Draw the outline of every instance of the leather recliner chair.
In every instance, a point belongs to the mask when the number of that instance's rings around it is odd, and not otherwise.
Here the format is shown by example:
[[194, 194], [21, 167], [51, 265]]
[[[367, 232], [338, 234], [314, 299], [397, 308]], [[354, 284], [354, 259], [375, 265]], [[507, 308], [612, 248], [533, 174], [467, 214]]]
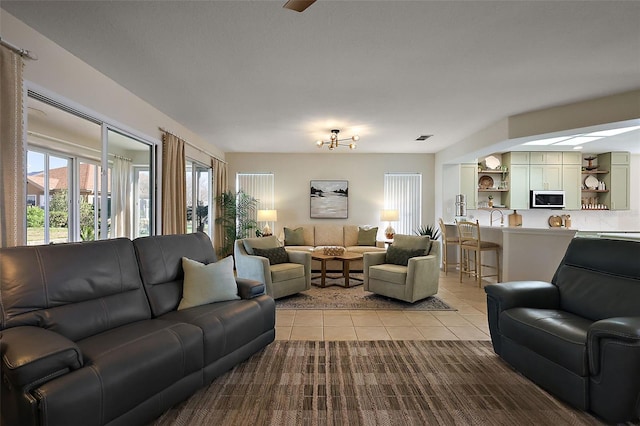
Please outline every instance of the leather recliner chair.
[[640, 409], [640, 243], [631, 241], [584, 238], [575, 238], [570, 244], [550, 283], [534, 281], [510, 282], [486, 286], [489, 328], [495, 352], [517, 370], [545, 389], [577, 408], [591, 411], [608, 422], [621, 422], [638, 419]]

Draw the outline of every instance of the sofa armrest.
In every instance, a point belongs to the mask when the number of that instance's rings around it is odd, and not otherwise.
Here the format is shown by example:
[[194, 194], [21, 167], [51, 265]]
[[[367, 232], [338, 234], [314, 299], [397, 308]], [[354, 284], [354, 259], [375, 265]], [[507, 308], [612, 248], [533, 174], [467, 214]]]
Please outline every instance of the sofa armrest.
[[293, 263], [301, 264], [306, 266], [311, 264], [311, 252], [299, 250], [287, 250], [288, 257], [290, 262]]
[[265, 293], [265, 284], [259, 281], [242, 278], [236, 278], [236, 282], [238, 289], [238, 295], [243, 299], [250, 299], [261, 295]]
[[30, 326], [20, 326], [3, 330], [1, 344], [3, 379], [7, 379], [14, 388], [29, 388], [52, 379], [73, 370], [83, 367], [83, 359], [80, 349], [74, 342], [59, 334], [43, 328]]
[[515, 281], [496, 284], [485, 285], [485, 289], [488, 299], [496, 302], [499, 312], [516, 307], [523, 307], [545, 309], [557, 309], [559, 306], [559, 293], [557, 287], [550, 283], [538, 281]]
[[589, 329], [587, 337], [589, 355], [588, 357], [590, 365], [591, 374], [595, 375], [599, 374], [601, 363], [601, 358], [603, 351], [604, 340], [616, 341], [623, 346], [636, 346], [637, 356], [635, 360], [636, 364], [636, 369], [640, 367], [640, 336], [640, 317], [616, 317], [597, 321], [593, 323]]
[[269, 261], [267, 258], [259, 256], [249, 255], [245, 250], [241, 240], [237, 240], [235, 244], [234, 253], [237, 275], [237, 277], [256, 281], [264, 283], [268, 289], [271, 284], [271, 275]]
[[364, 252], [363, 255], [363, 266], [365, 270], [370, 266], [382, 264], [386, 263], [386, 252]]

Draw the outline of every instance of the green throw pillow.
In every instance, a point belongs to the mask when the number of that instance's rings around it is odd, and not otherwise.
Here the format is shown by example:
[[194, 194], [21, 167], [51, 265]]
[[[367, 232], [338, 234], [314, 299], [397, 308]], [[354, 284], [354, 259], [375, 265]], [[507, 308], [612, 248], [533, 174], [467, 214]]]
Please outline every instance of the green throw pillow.
[[378, 226], [373, 228], [367, 229], [359, 228], [358, 235], [357, 246], [376, 246], [376, 239], [378, 230]]
[[262, 249], [254, 248], [254, 255], [264, 257], [268, 259], [271, 266], [272, 265], [284, 263], [288, 263], [289, 261], [288, 253], [286, 251], [284, 247], [275, 247], [277, 248], [266, 249]]
[[183, 257], [182, 264], [184, 272], [183, 293], [182, 298], [177, 309], [180, 310], [211, 303], [216, 302], [241, 299], [238, 295], [238, 291], [233, 269], [234, 262], [232, 256], [229, 256], [215, 263], [205, 264]]
[[425, 255], [425, 249], [406, 249], [394, 247], [393, 244], [388, 247], [386, 254], [386, 263], [407, 266], [409, 259], [414, 257], [421, 256]]
[[291, 229], [286, 227], [284, 227], [285, 242], [285, 246], [301, 246], [305, 245], [304, 242], [303, 228], [299, 227], [295, 229]]

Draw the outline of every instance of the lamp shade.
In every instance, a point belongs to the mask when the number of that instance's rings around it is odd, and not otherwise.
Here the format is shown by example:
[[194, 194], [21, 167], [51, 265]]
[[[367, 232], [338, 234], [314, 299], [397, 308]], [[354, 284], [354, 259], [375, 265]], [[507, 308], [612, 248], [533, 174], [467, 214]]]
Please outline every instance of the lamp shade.
[[277, 210], [258, 210], [257, 213], [257, 221], [262, 222], [262, 221], [266, 222], [277, 221]]
[[399, 212], [398, 210], [394, 210], [384, 209], [386, 210], [381, 210], [380, 220], [383, 221], [398, 221], [399, 219]]

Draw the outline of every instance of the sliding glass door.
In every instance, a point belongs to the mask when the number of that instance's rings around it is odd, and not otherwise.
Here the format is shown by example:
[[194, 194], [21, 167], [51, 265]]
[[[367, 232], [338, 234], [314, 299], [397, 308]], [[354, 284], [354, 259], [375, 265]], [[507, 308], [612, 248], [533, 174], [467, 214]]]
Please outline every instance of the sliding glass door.
[[30, 91], [27, 100], [28, 113], [27, 118], [27, 203], [25, 210], [27, 221], [27, 244], [42, 244], [73, 241], [82, 241], [121, 237], [133, 238], [154, 234], [155, 198], [154, 148], [153, 144], [83, 113], [45, 98]]

